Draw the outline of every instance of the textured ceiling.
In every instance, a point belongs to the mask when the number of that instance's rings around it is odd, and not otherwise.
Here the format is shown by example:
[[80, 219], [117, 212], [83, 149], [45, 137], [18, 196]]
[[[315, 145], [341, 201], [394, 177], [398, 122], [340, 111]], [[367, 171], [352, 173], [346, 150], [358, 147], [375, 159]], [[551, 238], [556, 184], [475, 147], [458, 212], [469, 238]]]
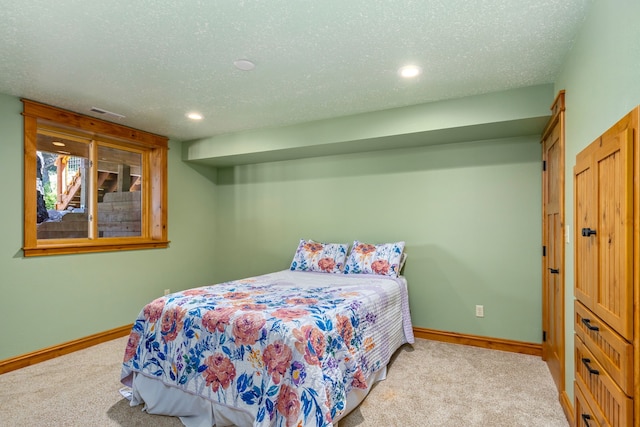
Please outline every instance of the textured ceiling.
[[[196, 0], [174, 1], [146, 0], [26, 0], [22, 2], [0, 0], [0, 93], [23, 97], [182, 140], [187, 140], [250, 129], [272, 127], [539, 84], [553, 82], [593, 0], [269, 0]], [[408, 82], [398, 77], [397, 68], [410, 62], [421, 66], [424, 74]], [[232, 61], [246, 58], [257, 64], [253, 71], [238, 71]], [[127, 116], [121, 119], [89, 112], [93, 106]], [[185, 118], [188, 111], [198, 111], [206, 117], [199, 123]]]

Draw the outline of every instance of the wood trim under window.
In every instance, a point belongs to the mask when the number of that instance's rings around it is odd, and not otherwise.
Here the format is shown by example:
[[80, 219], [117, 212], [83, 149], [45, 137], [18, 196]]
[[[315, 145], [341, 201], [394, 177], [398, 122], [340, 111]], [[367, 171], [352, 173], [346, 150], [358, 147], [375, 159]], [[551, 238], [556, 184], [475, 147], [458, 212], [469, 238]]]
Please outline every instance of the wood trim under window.
[[[45, 255], [98, 252], [137, 249], [164, 248], [168, 246], [167, 211], [167, 164], [168, 138], [64, 110], [28, 100], [23, 99], [24, 133], [24, 244], [23, 249], [25, 257]], [[135, 147], [144, 151], [144, 191], [141, 205], [143, 229], [140, 236], [130, 237], [50, 239], [37, 239], [37, 192], [36, 188], [37, 166], [37, 141], [38, 127], [43, 125], [67, 131], [79, 132], [84, 135], [107, 141], [116, 141], [124, 147]]]

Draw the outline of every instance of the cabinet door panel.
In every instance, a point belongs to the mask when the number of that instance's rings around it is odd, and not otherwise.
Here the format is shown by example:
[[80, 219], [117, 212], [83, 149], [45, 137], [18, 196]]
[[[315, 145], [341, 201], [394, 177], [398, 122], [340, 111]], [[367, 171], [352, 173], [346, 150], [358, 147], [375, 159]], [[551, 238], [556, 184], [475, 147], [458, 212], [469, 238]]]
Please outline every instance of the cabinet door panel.
[[574, 172], [575, 239], [575, 271], [574, 292], [577, 299], [590, 309], [594, 310], [595, 300], [594, 295], [596, 291], [596, 281], [598, 276], [597, 239], [594, 235], [583, 235], [582, 231], [595, 227], [596, 221], [596, 210], [595, 185], [593, 177], [593, 147], [600, 141], [596, 141], [577, 156]]
[[633, 196], [632, 189], [633, 181], [632, 132], [628, 129], [618, 130], [614, 128], [602, 136], [600, 147], [594, 153], [595, 168], [594, 172], [597, 188], [597, 219], [596, 231], [598, 259], [598, 273], [593, 311], [626, 339], [631, 340], [633, 336], [633, 324], [632, 320], [633, 298], [632, 289], [633, 283], [632, 258], [633, 218], [632, 220]]

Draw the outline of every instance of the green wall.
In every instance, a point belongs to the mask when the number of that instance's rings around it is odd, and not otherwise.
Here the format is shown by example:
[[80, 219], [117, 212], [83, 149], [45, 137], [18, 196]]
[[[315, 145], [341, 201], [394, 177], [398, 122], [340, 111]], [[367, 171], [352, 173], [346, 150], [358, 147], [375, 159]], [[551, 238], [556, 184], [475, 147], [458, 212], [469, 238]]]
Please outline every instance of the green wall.
[[165, 288], [176, 290], [210, 283], [214, 268], [212, 260], [215, 241], [213, 222], [215, 207], [215, 187], [212, 181], [182, 161], [179, 142], [170, 142], [169, 161], [169, 237], [171, 243], [168, 249], [130, 251], [94, 254], [51, 256], [26, 258], [22, 257], [23, 203], [22, 185], [23, 167], [23, 136], [22, 104], [18, 98], [0, 95], [0, 190], [3, 199], [0, 214], [0, 356], [1, 360], [30, 352], [132, 323], [145, 302], [162, 295]]
[[[566, 89], [566, 162], [565, 191], [566, 221], [572, 234], [573, 214], [573, 168], [576, 154], [584, 148], [623, 116], [640, 103], [640, 27], [637, 22], [640, 15], [640, 3], [636, 0], [619, 0], [615, 1], [595, 1], [579, 35], [577, 42], [565, 61], [563, 70], [555, 82], [556, 90]], [[566, 390], [573, 397], [574, 363], [573, 290], [574, 276], [573, 272], [574, 248], [573, 239], [566, 247], [565, 317], [566, 365]]]
[[[2, 273], [0, 321], [13, 327], [1, 329], [1, 360], [131, 323], [142, 306], [168, 288], [175, 290], [287, 268], [300, 238], [347, 242], [357, 239], [373, 242], [406, 240], [409, 257], [405, 271], [410, 289], [414, 326], [538, 343], [541, 335], [540, 246], [540, 149], [538, 136], [517, 137], [265, 163], [216, 169], [181, 161], [181, 143], [172, 140], [169, 161], [169, 249], [28, 258], [22, 258], [22, 187], [16, 184], [22, 178], [22, 105], [18, 98], [0, 95], [2, 191], [7, 208], [0, 211], [0, 269]], [[475, 318], [475, 304], [485, 305], [485, 318]]]
[[[216, 247], [219, 278], [224, 279], [288, 268], [300, 238], [337, 242], [351, 242], [355, 239], [368, 242], [406, 241], [408, 257], [405, 272], [409, 285], [413, 326], [531, 342], [541, 342], [541, 279], [540, 270], [541, 226], [540, 137], [534, 136], [334, 156], [240, 166], [218, 169], [215, 224], [220, 245]], [[485, 318], [475, 318], [475, 304], [485, 305]]]

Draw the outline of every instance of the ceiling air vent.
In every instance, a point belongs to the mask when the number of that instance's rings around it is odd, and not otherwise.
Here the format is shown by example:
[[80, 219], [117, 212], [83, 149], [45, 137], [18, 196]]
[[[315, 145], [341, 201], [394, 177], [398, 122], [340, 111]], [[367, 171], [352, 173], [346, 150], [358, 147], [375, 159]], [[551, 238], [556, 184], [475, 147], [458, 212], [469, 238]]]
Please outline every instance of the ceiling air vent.
[[125, 117], [125, 116], [120, 114], [108, 111], [101, 108], [95, 107], [93, 107], [89, 110], [96, 113], [108, 115], [121, 119]]

